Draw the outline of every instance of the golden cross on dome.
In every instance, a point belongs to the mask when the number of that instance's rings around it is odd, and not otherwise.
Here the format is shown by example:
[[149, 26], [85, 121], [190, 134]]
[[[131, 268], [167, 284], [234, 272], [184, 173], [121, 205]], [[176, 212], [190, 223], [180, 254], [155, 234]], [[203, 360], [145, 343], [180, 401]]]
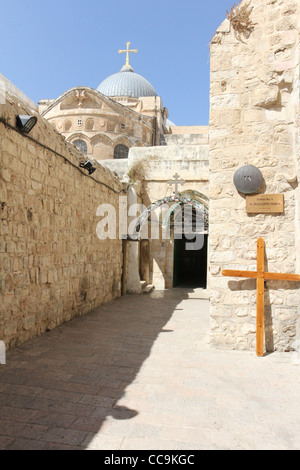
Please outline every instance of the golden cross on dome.
[[120, 53], [118, 54], [122, 53], [126, 53], [126, 63], [125, 65], [130, 67], [129, 60], [129, 53], [136, 53], [139, 51], [136, 49], [131, 49], [130, 51], [129, 47], [131, 43], [129, 42], [127, 42], [126, 45], [127, 45], [127, 49], [125, 50], [121, 50], [121, 48], [118, 52]]

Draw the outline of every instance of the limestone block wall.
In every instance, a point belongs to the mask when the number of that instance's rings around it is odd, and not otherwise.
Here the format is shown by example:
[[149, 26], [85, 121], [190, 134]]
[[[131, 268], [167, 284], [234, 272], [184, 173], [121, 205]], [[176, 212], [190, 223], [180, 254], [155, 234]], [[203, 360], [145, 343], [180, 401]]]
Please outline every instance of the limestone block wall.
[[[294, 137], [295, 153], [295, 157], [297, 169], [297, 179], [295, 183], [295, 187], [298, 184], [296, 188], [296, 205], [295, 210], [296, 246], [297, 272], [300, 273], [300, 189], [299, 185], [300, 177], [300, 101], [298, 101], [298, 105], [296, 107], [295, 132]], [[298, 63], [295, 72], [294, 87], [295, 91], [300, 97], [300, 48], [298, 42]], [[298, 310], [298, 317], [296, 339], [296, 349], [299, 355], [300, 347], [300, 301], [299, 299]]]
[[[211, 310], [211, 339], [213, 344], [240, 349], [254, 349], [255, 343], [256, 292], [255, 281], [222, 277], [222, 269], [256, 269], [256, 239], [263, 236], [266, 244], [266, 269], [276, 272], [299, 272], [299, 192], [297, 176], [297, 159], [299, 164], [299, 142], [297, 138], [299, 125], [295, 128], [296, 117], [299, 112], [299, 2], [292, 0], [254, 0], [240, 4], [249, 6], [249, 20], [247, 29], [240, 29], [237, 16], [234, 21], [225, 20], [211, 42], [210, 151], [210, 260]], [[265, 340], [267, 350], [293, 350], [297, 334], [297, 320], [299, 316], [299, 286], [295, 283], [267, 281], [265, 292]], [[236, 190], [233, 183], [233, 177], [236, 170], [247, 163], [257, 166], [263, 174], [264, 182], [261, 192], [283, 194], [285, 199], [285, 212], [281, 215], [247, 215], [245, 197]]]
[[90, 177], [87, 172], [79, 168], [80, 153], [73, 147], [66, 143], [65, 139], [54, 130], [50, 124], [40, 117], [35, 127], [27, 137], [13, 129], [16, 125], [16, 115], [32, 113], [18, 96], [7, 94], [0, 107], [0, 290], [0, 338], [9, 347], [13, 347], [74, 317], [88, 312], [99, 305], [115, 298], [121, 294], [122, 262], [122, 240], [99, 240], [96, 234], [96, 228], [100, 218], [96, 216], [97, 207], [104, 202], [118, 207], [119, 195], [123, 188], [119, 180], [106, 169], [100, 166]]

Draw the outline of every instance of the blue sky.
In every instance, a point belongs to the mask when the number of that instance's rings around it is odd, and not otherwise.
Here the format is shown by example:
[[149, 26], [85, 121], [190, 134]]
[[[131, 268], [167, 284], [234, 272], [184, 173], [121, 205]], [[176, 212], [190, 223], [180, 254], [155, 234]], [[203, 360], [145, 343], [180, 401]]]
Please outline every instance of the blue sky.
[[130, 63], [136, 72], [146, 78], [154, 87], [163, 100], [163, 105], [169, 109], [169, 119], [178, 125], [207, 125], [209, 117], [209, 43], [215, 32], [226, 16], [226, 10], [230, 10], [235, 0], [154, 0], [150, 1], [138, 0], [26, 0], [15, 0], [11, 2], [2, 2], [0, 13], [1, 22], [0, 33], [1, 46], [0, 59], [0, 72], [10, 80], [36, 103], [43, 98], [55, 98], [67, 90], [75, 86], [88, 86], [95, 88], [108, 76], [119, 71], [125, 62], [125, 54], [119, 55], [117, 50], [126, 48], [126, 42], [131, 41], [131, 48], [138, 48], [138, 54], [131, 54]]

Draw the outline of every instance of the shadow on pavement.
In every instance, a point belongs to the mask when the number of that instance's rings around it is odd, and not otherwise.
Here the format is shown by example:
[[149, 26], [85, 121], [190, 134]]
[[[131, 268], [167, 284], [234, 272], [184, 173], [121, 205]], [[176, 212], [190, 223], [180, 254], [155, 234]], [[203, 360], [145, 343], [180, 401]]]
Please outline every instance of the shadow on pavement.
[[146, 295], [126, 296], [98, 308], [85, 316], [74, 319], [52, 331], [34, 339], [7, 354], [7, 365], [0, 368], [0, 449], [85, 449], [109, 416], [119, 420], [130, 420], [140, 411], [117, 405], [118, 401], [122, 397], [127, 386], [134, 381], [143, 363], [149, 357], [153, 344], [160, 333], [168, 334], [169, 330], [165, 327], [177, 306], [182, 300], [187, 298], [192, 289], [173, 289]]

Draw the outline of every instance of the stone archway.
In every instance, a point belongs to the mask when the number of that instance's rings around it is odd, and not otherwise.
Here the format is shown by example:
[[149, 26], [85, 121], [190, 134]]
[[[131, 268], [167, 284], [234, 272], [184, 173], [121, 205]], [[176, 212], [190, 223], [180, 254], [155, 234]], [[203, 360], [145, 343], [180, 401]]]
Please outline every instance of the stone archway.
[[163, 206], [169, 205], [170, 209], [169, 213], [166, 213], [161, 221], [161, 225], [166, 224], [170, 221], [171, 215], [175, 212], [177, 208], [184, 205], [188, 205], [195, 209], [195, 210], [203, 215], [203, 221], [204, 231], [208, 231], [208, 205], [204, 201], [199, 198], [195, 199], [195, 191], [190, 192], [186, 191], [185, 193], [177, 196], [171, 196], [163, 198], [154, 202], [141, 214], [136, 223], [135, 228], [132, 234], [133, 238], [139, 238], [141, 231], [142, 226], [147, 222], [151, 213]]
[[[192, 190], [175, 196], [166, 197], [152, 203], [140, 216], [136, 221], [134, 233], [130, 236], [137, 240], [142, 240], [140, 273], [152, 273], [152, 282], [157, 288], [176, 287], [182, 278], [188, 279], [187, 272], [182, 271], [184, 266], [190, 272], [191, 286], [207, 288], [207, 255], [209, 222], [208, 199], [205, 195]], [[191, 218], [188, 233], [177, 232], [178, 226], [183, 227], [183, 218], [187, 207], [190, 209]], [[154, 233], [159, 236], [153, 238], [153, 219], [160, 228]], [[200, 215], [200, 224], [194, 227], [195, 213]], [[163, 209], [156, 218], [152, 216], [159, 208]], [[201, 267], [202, 273], [199, 278], [199, 271]], [[144, 240], [149, 240], [146, 245]], [[194, 235], [194, 242], [192, 236]]]

